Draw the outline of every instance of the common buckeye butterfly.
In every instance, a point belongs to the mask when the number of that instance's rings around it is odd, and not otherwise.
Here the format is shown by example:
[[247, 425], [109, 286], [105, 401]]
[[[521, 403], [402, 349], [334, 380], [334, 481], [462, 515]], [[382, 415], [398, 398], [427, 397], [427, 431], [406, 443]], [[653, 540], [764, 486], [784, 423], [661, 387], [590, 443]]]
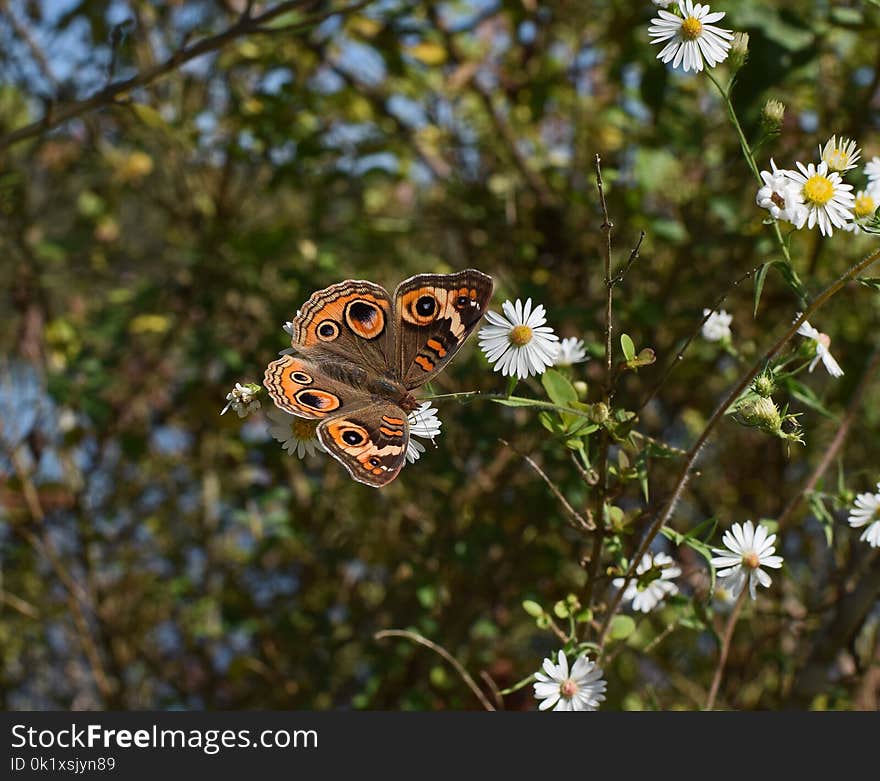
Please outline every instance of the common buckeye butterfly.
[[379, 488], [393, 481], [404, 465], [410, 433], [406, 416], [420, 405], [410, 393], [441, 372], [477, 325], [488, 306], [493, 290], [493, 278], [473, 268], [450, 274], [420, 274], [400, 282], [392, 298], [382, 286], [363, 280], [347, 280], [313, 293], [292, 321], [290, 353], [268, 364], [263, 383], [278, 407], [300, 417], [319, 420], [317, 437], [331, 455], [343, 464], [356, 481]]

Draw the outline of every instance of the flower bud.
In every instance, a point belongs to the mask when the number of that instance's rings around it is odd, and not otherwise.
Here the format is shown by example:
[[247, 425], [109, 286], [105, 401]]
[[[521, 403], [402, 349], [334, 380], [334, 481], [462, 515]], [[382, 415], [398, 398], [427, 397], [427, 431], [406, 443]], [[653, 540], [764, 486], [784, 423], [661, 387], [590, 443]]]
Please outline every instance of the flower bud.
[[782, 126], [784, 117], [785, 107], [783, 103], [774, 99], [768, 99], [763, 107], [761, 116], [764, 129], [767, 133], [778, 133]]
[[599, 424], [601, 424], [608, 420], [610, 413], [609, 407], [604, 402], [599, 402], [591, 406], [589, 413], [589, 417], [592, 422]]
[[734, 36], [731, 45], [727, 62], [733, 73], [739, 70], [745, 63], [748, 57], [749, 34], [745, 32], [737, 32]]
[[776, 390], [776, 386], [771, 372], [764, 372], [756, 378], [753, 383], [752, 388], [759, 396], [770, 399]]

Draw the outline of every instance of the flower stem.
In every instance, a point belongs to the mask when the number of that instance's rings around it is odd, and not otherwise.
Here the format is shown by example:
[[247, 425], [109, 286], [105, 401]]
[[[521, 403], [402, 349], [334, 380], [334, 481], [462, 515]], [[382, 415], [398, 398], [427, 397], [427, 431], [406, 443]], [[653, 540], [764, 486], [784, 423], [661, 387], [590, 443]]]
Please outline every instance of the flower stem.
[[[729, 117], [738, 137], [744, 157], [759, 186], [764, 185], [753, 153], [737, 116], [730, 97], [730, 91], [725, 89], [708, 69], [705, 74], [718, 90], [726, 106]], [[789, 250], [777, 221], [773, 220], [773, 229], [777, 240], [787, 263], [791, 267], [792, 261]]]
[[748, 583], [744, 583], [741, 591], [728, 619], [723, 636], [717, 665], [704, 710], [709, 710], [713, 709], [722, 678], [732, 640], [734, 629], [748, 592]]
[[645, 534], [624, 578], [624, 582], [613, 598], [605, 615], [599, 641], [600, 648], [604, 644], [611, 621], [618, 611], [624, 591], [634, 576], [637, 564], [663, 526], [669, 521], [690, 477], [693, 468], [703, 447], [716, 427], [724, 417], [727, 410], [738, 398], [760, 372], [782, 349], [796, 333], [800, 325], [820, 309], [849, 282], [880, 259], [880, 250], [876, 250], [852, 266], [820, 294], [788, 328], [785, 332], [754, 364], [716, 408], [697, 440], [688, 452], [671, 494]]

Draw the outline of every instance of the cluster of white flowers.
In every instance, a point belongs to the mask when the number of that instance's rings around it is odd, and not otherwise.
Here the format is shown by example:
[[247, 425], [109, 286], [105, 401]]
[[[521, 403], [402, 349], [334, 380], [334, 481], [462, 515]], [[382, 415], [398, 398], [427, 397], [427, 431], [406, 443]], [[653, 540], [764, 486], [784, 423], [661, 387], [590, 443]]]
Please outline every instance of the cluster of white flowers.
[[868, 179], [868, 187], [853, 196], [853, 186], [843, 181], [843, 175], [855, 168], [862, 154], [855, 141], [834, 135], [825, 145], [818, 146], [819, 162], [806, 164], [796, 162], [797, 170], [779, 169], [771, 158], [771, 170], [760, 172], [764, 185], [758, 190], [756, 201], [759, 206], [768, 210], [773, 219], [789, 222], [797, 229], [818, 227], [823, 236], [832, 236], [834, 228], [858, 232], [873, 215], [880, 201], [880, 158], [874, 158], [863, 170]]
[[261, 405], [257, 396], [261, 391], [260, 387], [252, 383], [243, 384], [236, 382], [235, 387], [226, 396], [227, 403], [221, 411], [221, 415], [225, 414], [230, 408], [236, 412], [239, 418], [244, 418], [250, 413], [260, 409]]
[[552, 709], [556, 711], [594, 711], [605, 698], [606, 683], [603, 678], [603, 671], [583, 654], [579, 655], [569, 670], [568, 658], [561, 649], [558, 653], [558, 664], [554, 664], [551, 659], [545, 658], [542, 665], [543, 671], [535, 673], [534, 695], [540, 701], [539, 710]]
[[[622, 599], [631, 602], [634, 610], [645, 613], [650, 612], [660, 605], [669, 597], [678, 593], [678, 587], [672, 580], [681, 575], [681, 570], [669, 555], [661, 552], [655, 554], [645, 553], [637, 566], [634, 578], [630, 580], [624, 593]], [[613, 585], [618, 589], [623, 587], [626, 578], [614, 578]]]

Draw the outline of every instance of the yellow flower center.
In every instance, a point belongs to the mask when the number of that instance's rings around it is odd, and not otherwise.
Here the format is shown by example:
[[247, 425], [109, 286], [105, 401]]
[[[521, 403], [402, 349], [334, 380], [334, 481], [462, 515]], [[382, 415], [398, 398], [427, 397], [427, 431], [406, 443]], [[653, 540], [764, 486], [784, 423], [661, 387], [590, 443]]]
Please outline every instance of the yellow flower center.
[[302, 441], [314, 440], [316, 437], [316, 430], [318, 421], [304, 418], [297, 417], [292, 423], [292, 433], [295, 438]]
[[823, 206], [830, 201], [834, 194], [834, 187], [829, 178], [820, 174], [815, 174], [808, 179], [803, 187], [803, 193], [805, 200], [812, 204], [819, 206]]
[[511, 344], [517, 347], [522, 347], [529, 343], [532, 339], [533, 335], [532, 329], [526, 325], [518, 325], [509, 331], [508, 339]]
[[690, 16], [683, 20], [681, 27], [681, 35], [684, 40], [694, 40], [701, 35], [703, 27], [702, 23], [695, 16]]
[[746, 567], [752, 569], [756, 569], [760, 566], [760, 561], [758, 556], [754, 551], [743, 554], [742, 559], [742, 564]]
[[857, 219], [867, 217], [873, 214], [877, 207], [872, 197], [867, 193], [862, 193], [855, 199], [854, 214]]
[[566, 679], [560, 686], [560, 694], [567, 699], [570, 699], [578, 692], [579, 688], [577, 684], [571, 679]]

